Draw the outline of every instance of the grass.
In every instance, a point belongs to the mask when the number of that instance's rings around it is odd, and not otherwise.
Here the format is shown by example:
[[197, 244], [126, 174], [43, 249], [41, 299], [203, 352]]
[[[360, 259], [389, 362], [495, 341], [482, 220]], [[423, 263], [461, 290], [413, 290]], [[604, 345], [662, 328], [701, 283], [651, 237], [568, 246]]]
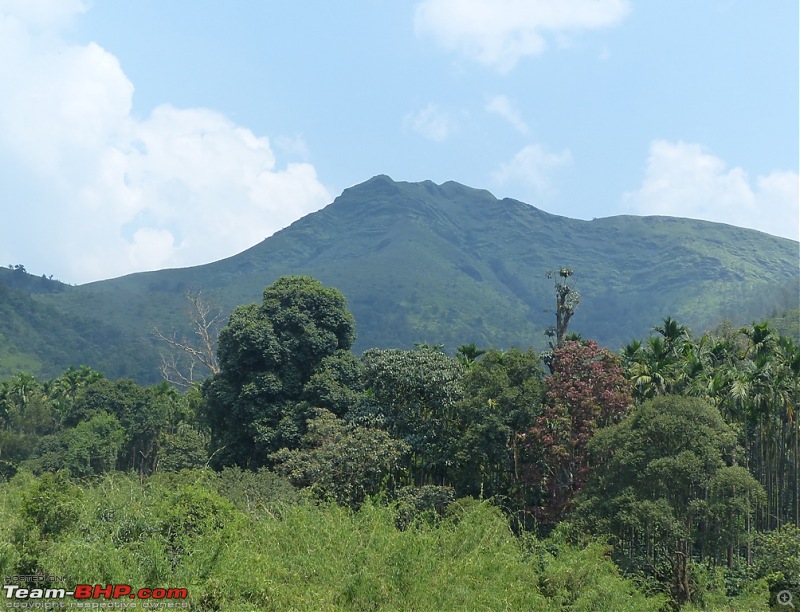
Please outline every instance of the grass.
[[[189, 589], [191, 608], [198, 610], [606, 610], [659, 610], [664, 597], [645, 597], [622, 577], [600, 548], [577, 549], [564, 545], [554, 554], [513, 535], [503, 514], [489, 503], [462, 499], [439, 521], [421, 521], [403, 530], [397, 528], [394, 508], [368, 502], [356, 513], [337, 506], [275, 500], [253, 512], [243, 512], [214, 489], [219, 476], [197, 471], [142, 483], [134, 475], [110, 474], [93, 483], [83, 483], [80, 504], [69, 502], [75, 484], [60, 478], [42, 480], [23, 473], [0, 487], [0, 571], [6, 575], [33, 569], [65, 577], [72, 582]], [[79, 514], [75, 520], [42, 538], [40, 520], [50, 520], [66, 504]], [[22, 499], [50, 499], [54, 505], [41, 515]], [[272, 483], [264, 495], [277, 492]]]

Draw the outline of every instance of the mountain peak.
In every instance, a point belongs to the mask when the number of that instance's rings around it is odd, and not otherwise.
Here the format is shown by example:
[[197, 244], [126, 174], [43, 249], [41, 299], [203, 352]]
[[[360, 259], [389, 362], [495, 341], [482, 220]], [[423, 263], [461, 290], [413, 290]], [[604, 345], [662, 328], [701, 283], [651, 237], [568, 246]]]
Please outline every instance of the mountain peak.
[[[332, 204], [301, 219], [239, 255], [194, 268], [145, 273], [35, 296], [67, 319], [79, 312], [94, 324], [73, 320], [72, 360], [122, 376], [139, 376], [144, 370], [131, 365], [129, 346], [139, 346], [150, 355], [146, 371], [157, 373], [158, 353], [144, 346], [150, 327], [175, 328], [184, 309], [187, 289], [200, 288], [225, 311], [258, 300], [264, 287], [280, 276], [290, 274], [312, 275], [344, 292], [359, 328], [357, 351], [372, 347], [407, 347], [421, 341], [454, 347], [471, 341], [481, 346], [545, 345], [544, 331], [553, 321], [545, 310], [551, 306], [553, 287], [545, 272], [564, 266], [572, 268], [583, 301], [573, 321], [574, 330], [615, 349], [634, 338], [643, 336], [667, 314], [698, 332], [726, 317], [743, 324], [796, 301], [798, 288], [797, 243], [730, 226], [680, 219], [617, 217], [593, 223], [545, 213], [525, 203], [451, 181], [399, 182], [380, 174], [343, 192]], [[117, 352], [90, 353], [100, 342], [82, 342], [77, 335], [90, 328], [120, 348]], [[62, 359], [62, 335], [54, 333], [34, 346], [59, 347], [48, 359]], [[35, 320], [12, 346], [26, 347], [43, 324]], [[0, 317], [0, 334], [12, 338], [14, 317]], [[59, 316], [41, 312], [41, 320], [56, 320]], [[71, 363], [57, 362], [62, 371]]]

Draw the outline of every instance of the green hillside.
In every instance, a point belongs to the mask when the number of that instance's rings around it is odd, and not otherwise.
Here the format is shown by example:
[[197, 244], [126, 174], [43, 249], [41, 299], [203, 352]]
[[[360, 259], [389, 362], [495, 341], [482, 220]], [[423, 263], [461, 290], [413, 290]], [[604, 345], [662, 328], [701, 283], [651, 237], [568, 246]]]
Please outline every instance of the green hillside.
[[[6, 343], [19, 351], [14, 359], [0, 350], [0, 375], [39, 363], [37, 373], [50, 374], [83, 363], [115, 375], [131, 375], [143, 381], [158, 379], [158, 357], [150, 327], [155, 324], [165, 331], [186, 325], [186, 292], [200, 290], [227, 313], [237, 305], [259, 300], [262, 290], [282, 274], [310, 274], [345, 293], [357, 324], [357, 352], [370, 347], [408, 347], [415, 342], [444, 343], [449, 350], [466, 343], [498, 347], [544, 345], [543, 330], [552, 324], [553, 288], [544, 273], [563, 266], [571, 267], [582, 301], [570, 328], [615, 350], [634, 337], [647, 336], [650, 327], [669, 314], [699, 332], [727, 318], [738, 324], [797, 307], [800, 290], [797, 242], [727, 225], [677, 218], [623, 216], [585, 221], [551, 215], [522, 202], [496, 199], [491, 193], [454, 183], [401, 183], [379, 175], [346, 191], [331, 204], [234, 257], [198, 267], [145, 273], [49, 292], [23, 293], [43, 313], [37, 316], [54, 320], [36, 331], [43, 345], [59, 342], [59, 351], [27, 350], [24, 327], [2, 331]], [[92, 337], [96, 352], [79, 349], [92, 325], [105, 331]], [[75, 332], [59, 336], [59, 321]]]
[[69, 294], [78, 289], [59, 282], [27, 274], [22, 269], [12, 270], [1, 268], [0, 273], [0, 377], [6, 377], [21, 371], [31, 372], [39, 376], [56, 376], [70, 365], [91, 364], [111, 377], [135, 377], [145, 379], [151, 376], [152, 364], [140, 357], [153, 349], [150, 340], [133, 334], [125, 334], [115, 320], [107, 321], [96, 317], [90, 308], [80, 312], [65, 313], [58, 305], [61, 300], [69, 301]]

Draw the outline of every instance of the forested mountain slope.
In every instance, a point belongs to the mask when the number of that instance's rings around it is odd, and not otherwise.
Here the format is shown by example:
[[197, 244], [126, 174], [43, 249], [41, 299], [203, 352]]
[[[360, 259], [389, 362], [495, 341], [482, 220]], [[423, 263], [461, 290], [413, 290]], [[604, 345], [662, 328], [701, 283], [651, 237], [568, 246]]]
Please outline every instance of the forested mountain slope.
[[[679, 218], [622, 216], [586, 221], [551, 215], [519, 201], [495, 198], [491, 193], [454, 183], [402, 183], [379, 175], [346, 191], [324, 210], [308, 215], [239, 255], [203, 266], [145, 273], [48, 292], [27, 294], [40, 306], [58, 314], [61, 322], [79, 321], [106, 331], [92, 341], [100, 354], [77, 350], [85, 338], [60, 338], [60, 354], [40, 359], [36, 373], [53, 375], [79, 362], [115, 375], [131, 375], [143, 381], [158, 379], [158, 358], [152, 325], [168, 330], [186, 325], [187, 291], [200, 291], [226, 314], [238, 304], [258, 301], [264, 288], [281, 275], [309, 274], [344, 292], [357, 323], [356, 351], [372, 347], [407, 347], [416, 342], [443, 343], [449, 350], [466, 343], [495, 347], [545, 345], [544, 329], [552, 324], [553, 288], [546, 271], [570, 266], [582, 301], [570, 328], [615, 350], [632, 338], [646, 336], [651, 326], [669, 314], [698, 333], [728, 317], [737, 325], [797, 306], [800, 283], [797, 242], [727, 225]], [[29, 347], [13, 331], [3, 330], [5, 341], [19, 352], [16, 361], [0, 360], [0, 375], [27, 364], [22, 357]]]

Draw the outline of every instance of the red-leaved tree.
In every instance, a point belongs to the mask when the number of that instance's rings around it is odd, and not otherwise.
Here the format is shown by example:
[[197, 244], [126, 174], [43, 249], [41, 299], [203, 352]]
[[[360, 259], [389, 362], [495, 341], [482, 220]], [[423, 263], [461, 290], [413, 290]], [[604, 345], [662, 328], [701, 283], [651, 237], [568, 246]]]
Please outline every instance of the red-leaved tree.
[[554, 526], [570, 508], [574, 496], [582, 487], [591, 468], [587, 450], [588, 443], [598, 428], [617, 422], [627, 414], [632, 403], [631, 385], [623, 375], [620, 358], [591, 341], [566, 341], [563, 346], [554, 350], [552, 357], [552, 374], [545, 379], [545, 404], [541, 415], [523, 436], [528, 458], [526, 473], [527, 485], [538, 492], [539, 502], [533, 511], [541, 526], [547, 528]]

